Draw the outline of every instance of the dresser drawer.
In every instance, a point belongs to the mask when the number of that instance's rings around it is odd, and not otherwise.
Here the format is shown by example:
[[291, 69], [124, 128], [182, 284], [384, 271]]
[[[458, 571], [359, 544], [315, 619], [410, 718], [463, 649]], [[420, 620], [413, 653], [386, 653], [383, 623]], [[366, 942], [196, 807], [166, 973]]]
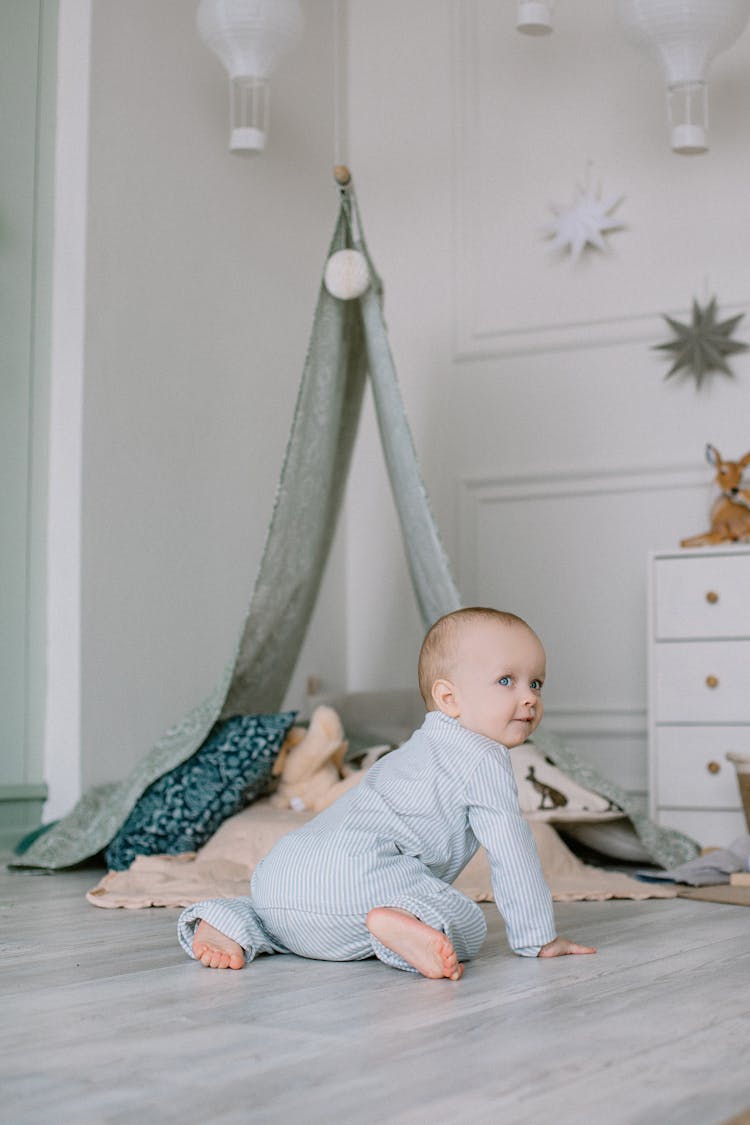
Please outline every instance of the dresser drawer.
[[729, 727], [658, 727], [655, 733], [656, 759], [655, 766], [656, 802], [659, 806], [739, 809], [741, 805], [736, 769], [726, 758], [727, 751], [750, 755], [750, 725]]
[[653, 717], [657, 723], [719, 722], [736, 724], [750, 721], [750, 641], [710, 641], [706, 642], [656, 644], [654, 651], [654, 684]]
[[657, 639], [669, 639], [721, 637], [750, 637], [749, 559], [747, 554], [691, 557], [687, 555], [655, 560], [653, 573], [654, 591], [654, 630]]
[[736, 839], [749, 831], [742, 812], [728, 811], [707, 811], [663, 808], [658, 811], [657, 822], [662, 826], [679, 830], [696, 840], [703, 848], [714, 847], [725, 848]]

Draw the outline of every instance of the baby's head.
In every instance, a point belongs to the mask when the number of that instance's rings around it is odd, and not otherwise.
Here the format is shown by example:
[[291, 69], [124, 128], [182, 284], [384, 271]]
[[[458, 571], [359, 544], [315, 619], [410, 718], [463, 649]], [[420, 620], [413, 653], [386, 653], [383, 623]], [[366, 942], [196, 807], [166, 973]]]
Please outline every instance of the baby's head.
[[513, 614], [483, 607], [470, 607], [445, 615], [436, 622], [427, 633], [419, 655], [419, 686], [427, 710], [438, 710], [458, 720], [461, 725], [507, 746], [520, 745], [538, 726], [543, 714], [541, 694], [546, 662], [544, 648], [536, 634], [525, 621]]

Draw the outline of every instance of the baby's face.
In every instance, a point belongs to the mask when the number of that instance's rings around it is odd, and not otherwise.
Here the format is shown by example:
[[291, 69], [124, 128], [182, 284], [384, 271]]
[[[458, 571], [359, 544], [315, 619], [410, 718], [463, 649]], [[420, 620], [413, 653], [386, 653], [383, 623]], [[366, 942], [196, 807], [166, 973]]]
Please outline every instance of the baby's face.
[[462, 726], [510, 747], [518, 746], [526, 740], [538, 726], [543, 714], [542, 690], [546, 669], [545, 651], [536, 634], [524, 625], [484, 619], [467, 628], [459, 641], [457, 657], [448, 678], [452, 690], [447, 705], [439, 703], [440, 709], [458, 719]]

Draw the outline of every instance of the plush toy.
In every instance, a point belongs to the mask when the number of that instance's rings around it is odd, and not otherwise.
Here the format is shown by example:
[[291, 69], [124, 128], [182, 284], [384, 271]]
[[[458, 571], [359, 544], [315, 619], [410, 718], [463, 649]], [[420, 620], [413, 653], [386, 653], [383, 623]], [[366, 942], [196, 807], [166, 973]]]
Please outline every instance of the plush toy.
[[353, 769], [344, 761], [348, 746], [339, 716], [333, 708], [322, 704], [313, 711], [308, 729], [293, 726], [283, 745], [272, 772], [279, 778], [278, 786], [269, 801], [274, 807], [319, 812], [360, 781], [367, 769], [384, 753], [391, 749], [388, 745], [376, 746], [368, 751], [359, 769]]
[[681, 547], [692, 547], [750, 540], [750, 488], [742, 486], [743, 471], [750, 465], [750, 452], [738, 461], [725, 461], [710, 443], [706, 448], [706, 458], [716, 469], [716, 483], [721, 493], [710, 511], [711, 529], [704, 533], [681, 540]]

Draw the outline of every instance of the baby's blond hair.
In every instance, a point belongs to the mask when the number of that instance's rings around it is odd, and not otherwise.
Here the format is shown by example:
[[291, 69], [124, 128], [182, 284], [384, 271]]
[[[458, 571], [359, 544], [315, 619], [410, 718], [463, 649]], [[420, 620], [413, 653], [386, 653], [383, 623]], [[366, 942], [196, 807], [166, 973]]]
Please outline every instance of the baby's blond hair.
[[466, 607], [442, 616], [429, 629], [421, 647], [418, 663], [419, 688], [427, 710], [433, 709], [432, 687], [438, 679], [449, 678], [458, 651], [458, 641], [464, 629], [483, 620], [498, 621], [508, 626], [519, 624], [530, 630], [529, 624], [513, 613], [485, 607]]

